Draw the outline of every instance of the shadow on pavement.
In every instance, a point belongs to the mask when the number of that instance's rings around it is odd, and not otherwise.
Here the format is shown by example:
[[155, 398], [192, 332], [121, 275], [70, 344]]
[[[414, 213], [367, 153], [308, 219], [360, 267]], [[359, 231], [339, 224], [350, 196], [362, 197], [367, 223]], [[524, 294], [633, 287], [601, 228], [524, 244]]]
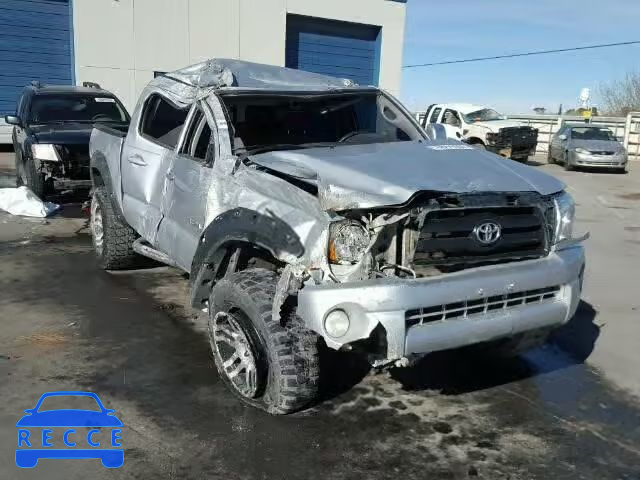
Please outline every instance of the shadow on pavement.
[[575, 315], [569, 322], [559, 329], [551, 336], [550, 341], [555, 344], [568, 354], [578, 363], [584, 362], [591, 354], [595, 348], [595, 344], [600, 334], [600, 328], [595, 322], [597, 312], [589, 302], [581, 301]]
[[[466, 348], [429, 354], [412, 367], [391, 369], [391, 376], [402, 384], [405, 390], [437, 390], [446, 395], [457, 395], [495, 387], [526, 379], [537, 375], [567, 368], [584, 362], [593, 351], [601, 329], [594, 323], [597, 311], [588, 303], [581, 301], [576, 314], [569, 322], [554, 333], [546, 345], [534, 350], [537, 358], [535, 362], [529, 361], [526, 354], [512, 358], [496, 357], [488, 349]], [[324, 373], [331, 383], [329, 387], [323, 389], [321, 402], [347, 391], [361, 381], [370, 370], [364, 358], [351, 354], [331, 351], [327, 351], [321, 359], [324, 363]], [[567, 356], [558, 351], [554, 346], [562, 350]]]
[[537, 167], [545, 165], [547, 165], [548, 162], [544, 161], [541, 161], [533, 159], [529, 159], [528, 161], [527, 159], [526, 165]]

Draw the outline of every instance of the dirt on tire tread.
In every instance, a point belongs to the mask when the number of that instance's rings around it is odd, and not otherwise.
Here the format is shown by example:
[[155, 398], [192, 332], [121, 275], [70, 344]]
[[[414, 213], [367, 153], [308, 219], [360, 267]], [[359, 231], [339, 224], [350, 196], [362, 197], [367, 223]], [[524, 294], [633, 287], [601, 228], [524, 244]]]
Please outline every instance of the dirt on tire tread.
[[101, 267], [106, 270], [119, 270], [132, 268], [136, 266], [140, 258], [133, 250], [133, 243], [139, 237], [131, 227], [120, 220], [114, 211], [113, 206], [109, 198], [105, 187], [97, 187], [94, 191], [94, 196], [99, 203], [102, 211], [104, 238], [103, 254], [99, 258]]
[[220, 295], [227, 288], [237, 289], [246, 292], [254, 302], [260, 318], [251, 320], [262, 322], [265, 328], [260, 331], [268, 333], [264, 339], [267, 344], [270, 374], [278, 385], [269, 385], [258, 406], [274, 414], [288, 414], [304, 408], [316, 398], [319, 384], [319, 369], [318, 338], [316, 334], [303, 327], [301, 319], [293, 312], [287, 312], [279, 322], [272, 318], [272, 306], [278, 277], [276, 273], [263, 269], [256, 268], [234, 273], [222, 279], [214, 289], [210, 303], [217, 313], [220, 303]]

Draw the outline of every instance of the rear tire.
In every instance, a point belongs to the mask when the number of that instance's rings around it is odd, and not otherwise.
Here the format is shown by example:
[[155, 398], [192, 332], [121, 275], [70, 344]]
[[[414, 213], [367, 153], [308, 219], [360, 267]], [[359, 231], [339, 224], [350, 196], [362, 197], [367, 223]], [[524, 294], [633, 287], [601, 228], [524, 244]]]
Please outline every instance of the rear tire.
[[315, 400], [318, 394], [319, 371], [318, 336], [304, 327], [301, 319], [292, 310], [279, 321], [272, 319], [272, 308], [278, 278], [277, 274], [266, 269], [254, 268], [231, 274], [220, 280], [215, 286], [210, 297], [209, 338], [216, 367], [223, 382], [244, 403], [267, 411], [272, 414], [287, 414], [302, 409]]
[[99, 264], [104, 270], [117, 270], [133, 268], [139, 263], [140, 258], [133, 250], [133, 244], [138, 236], [130, 226], [121, 221], [115, 212], [105, 187], [98, 187], [94, 189], [91, 205], [91, 217], [90, 222], [93, 244]]

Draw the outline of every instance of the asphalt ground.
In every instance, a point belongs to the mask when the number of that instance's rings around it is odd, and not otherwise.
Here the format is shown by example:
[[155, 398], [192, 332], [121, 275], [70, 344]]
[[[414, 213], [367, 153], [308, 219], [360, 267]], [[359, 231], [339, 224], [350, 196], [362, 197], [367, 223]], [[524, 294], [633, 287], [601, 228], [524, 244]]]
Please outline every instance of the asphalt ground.
[[[375, 375], [357, 357], [324, 351], [322, 360], [325, 383], [320, 402], [305, 412], [278, 418], [239, 404], [218, 378], [210, 356], [203, 317], [186, 308], [187, 278], [167, 267], [114, 274], [100, 271], [95, 264], [85, 217], [80, 208], [82, 197], [66, 194], [53, 199], [63, 204], [62, 212], [47, 220], [16, 218], [0, 212], [0, 478], [97, 479], [119, 478], [330, 479], [372, 478], [441, 479], [640, 479], [640, 330], [638, 274], [640, 263], [640, 165], [627, 175], [592, 172], [564, 172], [561, 167], [530, 163], [566, 181], [578, 204], [578, 231], [591, 230], [592, 237], [587, 242], [588, 265], [583, 301], [575, 318], [542, 348], [508, 361], [454, 351], [430, 355], [414, 367]], [[121, 419], [125, 460], [122, 469], [104, 469], [98, 460], [41, 460], [34, 469], [18, 469], [13, 461], [18, 438], [16, 424], [25, 409], [33, 407], [42, 393], [60, 390], [92, 390]], [[54, 443], [63, 434], [54, 428]]]

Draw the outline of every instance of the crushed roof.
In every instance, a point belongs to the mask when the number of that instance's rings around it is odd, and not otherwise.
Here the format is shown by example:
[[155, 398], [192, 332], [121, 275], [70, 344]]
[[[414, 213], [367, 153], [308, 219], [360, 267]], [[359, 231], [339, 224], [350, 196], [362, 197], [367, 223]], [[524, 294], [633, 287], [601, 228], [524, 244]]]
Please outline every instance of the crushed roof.
[[[231, 59], [211, 59], [206, 61], [167, 73], [164, 77], [170, 78], [194, 87], [209, 88], [269, 89], [274, 90], [282, 89], [315, 90], [341, 89], [358, 86], [351, 80], [294, 69]], [[157, 77], [159, 82], [162, 77]]]

